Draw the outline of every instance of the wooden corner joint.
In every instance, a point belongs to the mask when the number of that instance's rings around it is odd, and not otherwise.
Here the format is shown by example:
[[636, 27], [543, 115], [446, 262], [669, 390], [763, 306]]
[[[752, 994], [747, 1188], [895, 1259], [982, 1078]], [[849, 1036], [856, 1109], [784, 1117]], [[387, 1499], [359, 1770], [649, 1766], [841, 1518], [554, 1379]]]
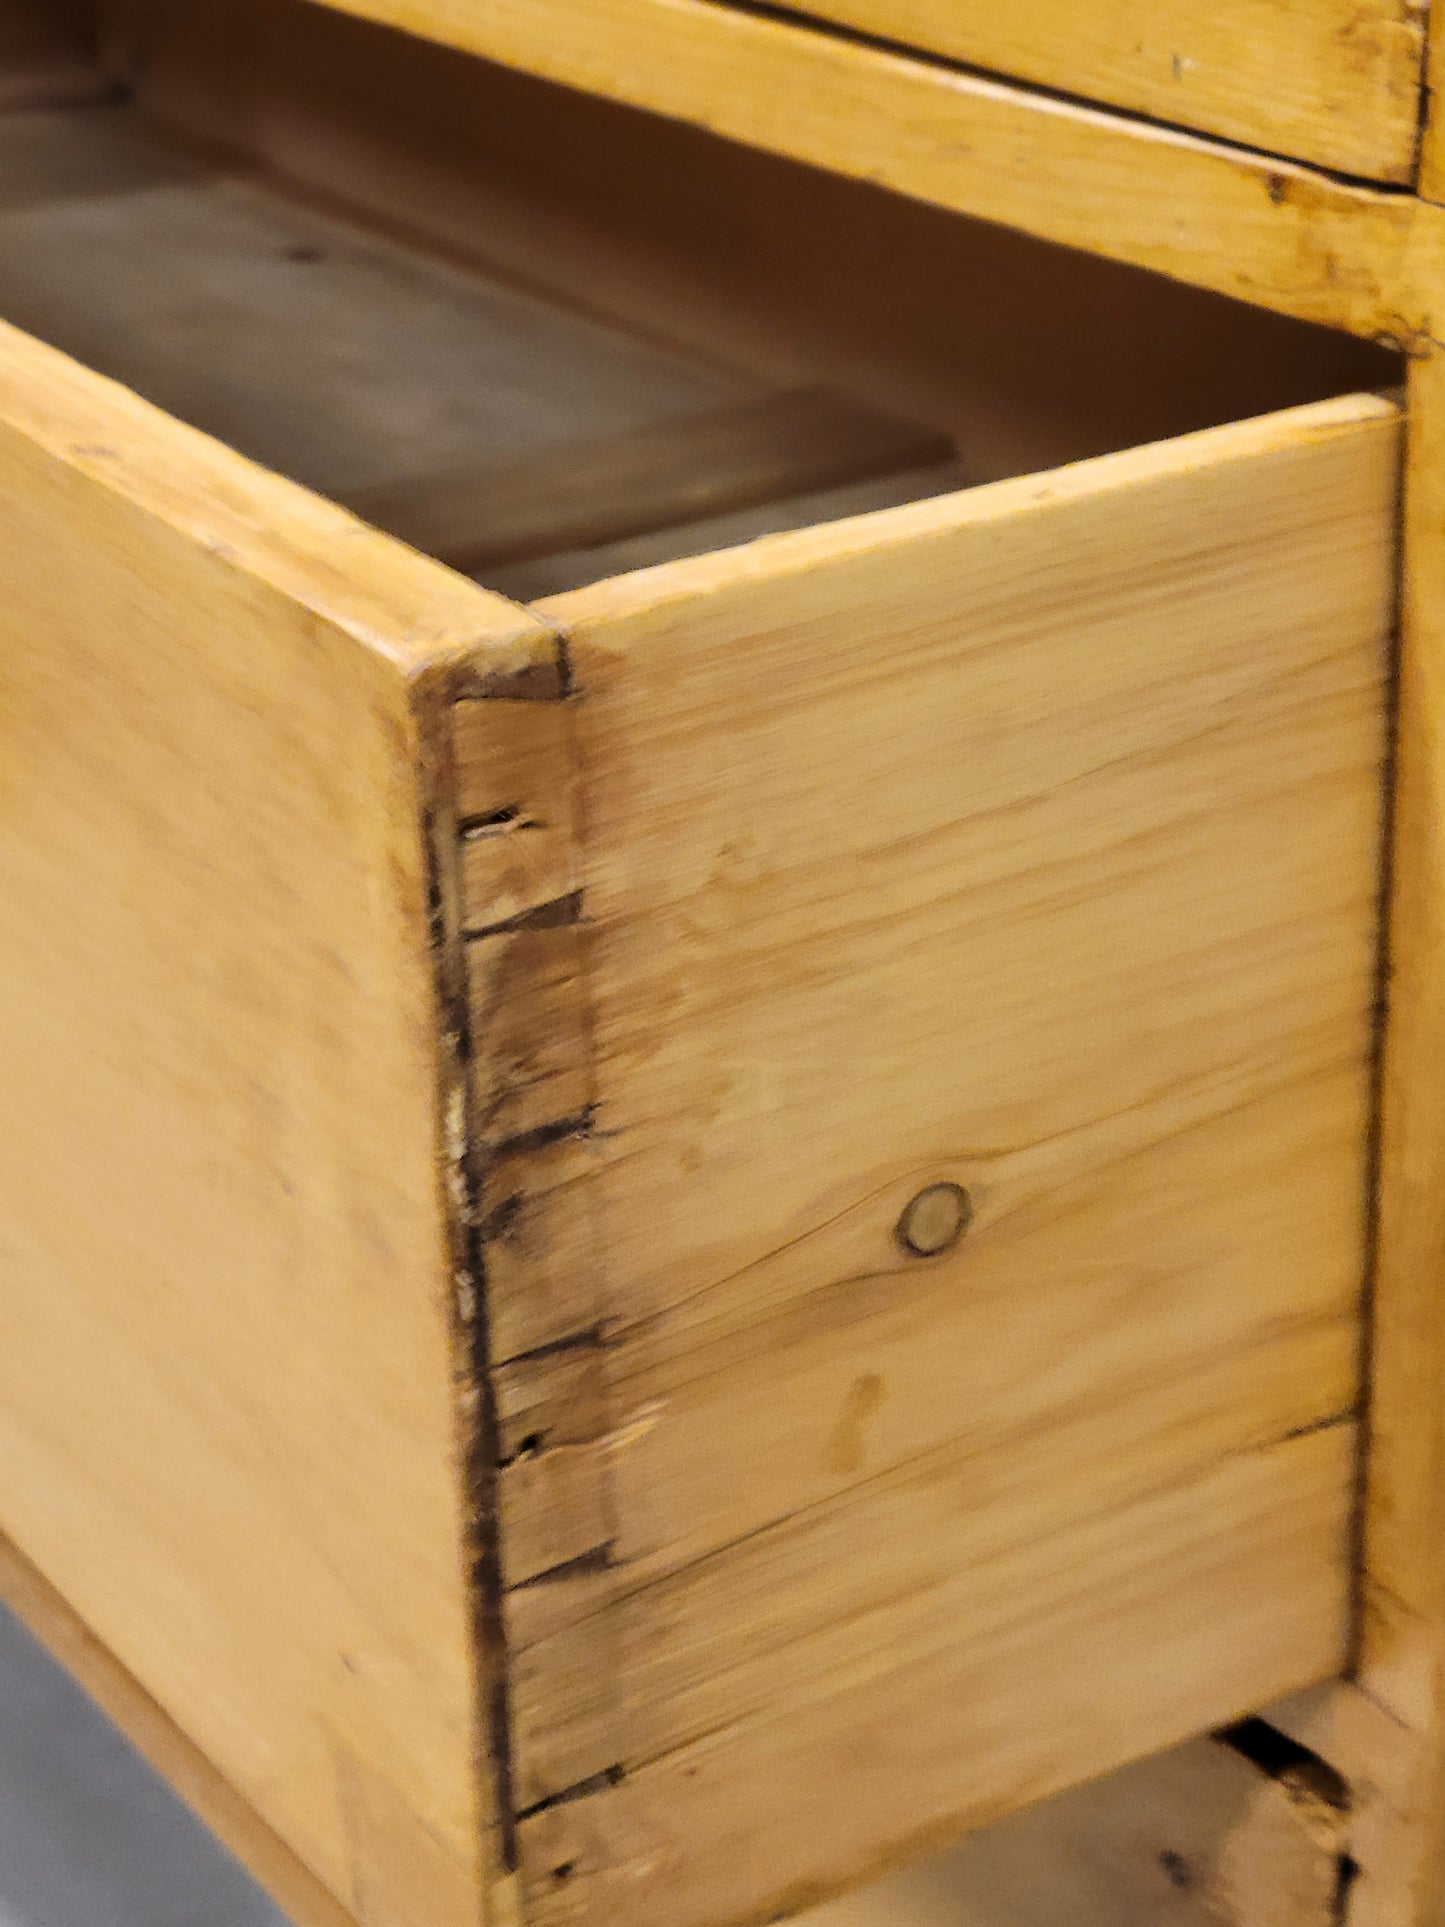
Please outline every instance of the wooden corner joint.
[[[593, 1619], [561, 1639], [538, 1637], [580, 1580], [605, 1572], [615, 1536], [608, 1476], [609, 1397], [591, 1196], [594, 1081], [588, 1006], [588, 940], [579, 861], [573, 702], [525, 687], [456, 701], [450, 710], [454, 853], [454, 971], [459, 993], [460, 1134], [472, 1232], [471, 1354], [480, 1414], [477, 1504], [492, 1557], [478, 1562], [504, 1664], [505, 1830], [514, 1841], [536, 1815], [617, 1783], [612, 1690], [617, 1672], [592, 1650], [599, 1636]], [[558, 1755], [539, 1735], [556, 1729], [560, 1707], [563, 1727], [588, 1738]], [[566, 1883], [566, 1867], [547, 1876], [553, 1887]]]

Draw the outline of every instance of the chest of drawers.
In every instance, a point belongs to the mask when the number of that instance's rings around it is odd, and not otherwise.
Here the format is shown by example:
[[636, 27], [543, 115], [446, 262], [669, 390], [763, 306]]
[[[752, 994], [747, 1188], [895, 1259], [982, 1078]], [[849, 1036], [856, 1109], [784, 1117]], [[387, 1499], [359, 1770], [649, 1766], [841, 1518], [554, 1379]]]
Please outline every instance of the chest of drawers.
[[1441, 629], [1441, 220], [1419, 145], [1426, 23], [1411, 7], [1236, 9], [1203, 25], [1117, 6], [1083, 25], [1043, 4], [973, 27], [960, 9], [819, 4], [791, 20], [689, 0], [21, 6], [0, 24], [0, 986], [0, 1508], [6, 1592], [308, 1927], [707, 1927], [787, 1916], [923, 1847], [1331, 1681], [1268, 1717], [1351, 1790], [1333, 1899], [1359, 1927], [1435, 1919], [1440, 1181], [1436, 638]]

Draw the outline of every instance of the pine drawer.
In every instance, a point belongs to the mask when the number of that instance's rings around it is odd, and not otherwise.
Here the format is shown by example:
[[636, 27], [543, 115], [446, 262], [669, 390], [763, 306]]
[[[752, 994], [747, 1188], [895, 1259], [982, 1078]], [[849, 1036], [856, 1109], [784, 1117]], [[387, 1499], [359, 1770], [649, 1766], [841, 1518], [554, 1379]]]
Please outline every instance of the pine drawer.
[[304, 1921], [411, 1927], [691, 1927], [781, 1916], [918, 1847], [1231, 1718], [1341, 1665], [1349, 1627], [1399, 424], [1384, 353], [349, 25], [319, 9], [276, 7], [265, 34], [158, 14], [128, 47], [133, 98], [0, 117], [0, 1119], [0, 1507], [6, 1588]]

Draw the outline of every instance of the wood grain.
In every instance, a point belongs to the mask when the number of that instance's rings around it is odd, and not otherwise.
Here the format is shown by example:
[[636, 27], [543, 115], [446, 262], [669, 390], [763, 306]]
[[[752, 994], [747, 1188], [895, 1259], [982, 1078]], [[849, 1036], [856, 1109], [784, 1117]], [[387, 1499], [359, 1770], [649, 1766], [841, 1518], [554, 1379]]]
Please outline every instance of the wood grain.
[[[9, 332], [0, 338], [0, 502], [8, 595], [0, 965], [15, 1023], [0, 1065], [28, 1120], [0, 1196], [13, 1285], [0, 1290], [0, 1517], [152, 1702], [222, 1773], [261, 1843], [277, 1835], [362, 1927], [467, 1924], [510, 1904], [489, 1764], [496, 1647], [473, 1581], [494, 1495], [512, 1655], [515, 1796], [537, 1920], [679, 1927], [807, 1900], [892, 1858], [1333, 1669], [1343, 1657], [1358, 1395], [1356, 1351], [1395, 411], [1370, 398], [783, 540], [514, 611]], [[724, 131], [816, 161], [861, 127], [855, 172], [1363, 332], [1426, 327], [1431, 210], [691, 0], [667, 3], [722, 111]], [[691, 114], [689, 87], [611, 10], [539, 64], [565, 81], [630, 47], [623, 97]], [[428, 917], [427, 809], [456, 844], [449, 995], [471, 1004], [466, 1144]], [[920, 1268], [892, 1230], [916, 1189], [962, 1183], [977, 1207], [963, 1247]], [[490, 1422], [480, 1428], [461, 1233], [474, 1205], [486, 1257]], [[1370, 1664], [1437, 1663], [1391, 1589], [1388, 1523]], [[1384, 1514], [1430, 1510], [1413, 1417]], [[457, 797], [431, 725], [456, 696]], [[1185, 229], [1153, 199], [1152, 157], [1192, 208]], [[787, 84], [799, 132], [754, 91]]]
[[[484, 1232], [493, 1353], [514, 1425], [499, 1482], [524, 1860], [537, 1920], [682, 1927], [795, 1906], [896, 1857], [1338, 1668], [1346, 1639], [1383, 730], [1398, 421], [1391, 404], [1364, 396], [643, 573], [540, 605], [566, 635], [576, 699], [561, 705], [583, 772], [575, 835], [594, 1096], [583, 1127], [495, 1159]], [[975, 1217], [960, 1247], [923, 1263], [900, 1252], [893, 1229], [914, 1192], [943, 1180], [968, 1187]]]
[[1436, 30], [1427, 33], [1427, 52], [1421, 117], [1419, 161], [1415, 192], [1436, 205], [1445, 202], [1445, 128], [1442, 124], [1442, 83], [1445, 79], [1445, 36]]
[[1122, 1927], [1339, 1927], [1342, 1837], [1349, 1816], [1339, 1810], [1339, 1790], [1315, 1762], [1287, 1756], [1266, 1771], [1227, 1739], [1199, 1739], [1080, 1788], [974, 1836], [956, 1849], [819, 1911], [810, 1927]]
[[1353, 184], [1303, 166], [1116, 116], [767, 15], [732, 10], [711, 0], [499, 0], [482, 10], [467, 0], [332, 0], [342, 11], [418, 34], [542, 77], [711, 129], [719, 134], [953, 209], [1351, 332], [1407, 338], [1425, 330], [1438, 303], [1433, 271], [1441, 256], [1442, 232], [1433, 210], [1409, 196]]
[[[1445, 890], [1441, 890], [1445, 858], [1445, 628], [1445, 365], [1438, 353], [1412, 364], [1405, 520], [1405, 568], [1394, 827], [1388, 1016], [1383, 1076], [1379, 1178], [1379, 1237], [1373, 1307], [1371, 1428], [1364, 1538], [1358, 1687], [1385, 1736], [1347, 1763], [1371, 1794], [1358, 1853], [1364, 1868], [1355, 1913], [1362, 1927], [1436, 1927], [1445, 1897], [1445, 1750], [1441, 1737], [1445, 1690], [1445, 1598], [1438, 1551], [1445, 1533], [1445, 1445], [1440, 1388], [1445, 1377], [1439, 1285], [1445, 1265], [1445, 1106], [1430, 1068], [1445, 1047]], [[1347, 1745], [1361, 1719], [1348, 1700], [1329, 1711], [1330, 1727], [1344, 1726]]]
[[1363, 178], [1407, 184], [1413, 178], [1425, 47], [1426, 10], [1408, 0], [1313, 0], [1308, 6], [1281, 8], [1271, 0], [1236, 0], [1204, 10], [1184, 0], [1113, 0], [1081, 10], [1061, 0], [1034, 0], [998, 14], [949, 5], [946, 0], [806, 0], [800, 11], [1003, 74]]
[[1404, 519], [1403, 588], [1385, 1037], [1378, 1160], [1378, 1235], [1371, 1317], [1371, 1400], [1360, 1583], [1360, 1625], [1351, 1681], [1275, 1711], [1290, 1731], [1333, 1762], [1358, 1792], [1348, 1845], [1360, 1872], [1351, 1894], [1350, 1927], [1438, 1927], [1445, 1904], [1445, 1750], [1441, 1740], [1445, 1689], [1445, 1604], [1438, 1551], [1445, 1531], [1440, 1282], [1445, 1261], [1445, 1109], [1428, 1068], [1445, 1048], [1441, 958], [1445, 948], [1442, 830], [1445, 820], [1445, 566], [1445, 363], [1437, 351], [1412, 363]]
[[236, 1789], [79, 1619], [70, 1605], [8, 1541], [0, 1540], [0, 1599], [83, 1688], [147, 1760], [246, 1867], [298, 1927], [356, 1927], [355, 1918], [238, 1795]]
[[6, 1533], [148, 1697], [362, 1927], [475, 1927], [499, 1865], [473, 1630], [460, 1354], [450, 1248], [417, 702], [553, 656], [541, 626], [12, 330], [0, 330], [0, 519], [4, 560], [0, 972], [7, 1015], [0, 1072], [10, 1124], [0, 1192], [0, 1517]]
[[942, 462], [952, 450], [943, 432], [884, 416], [842, 395], [814, 387], [672, 419], [597, 440], [573, 443], [509, 466], [420, 477], [351, 495], [347, 505], [365, 518], [466, 574], [481, 576], [494, 565], [588, 547], [738, 509]]
[[[648, 338], [688, 344], [715, 367], [752, 370], [768, 389], [826, 384], [891, 415], [943, 425], [961, 449], [960, 486], [1043, 469], [1319, 398], [1397, 383], [1399, 369], [1370, 344], [1011, 231], [562, 86], [301, 0], [213, 0], [152, 19], [127, 71], [146, 114], [228, 147], [310, 194], [319, 194], [570, 308], [584, 289], [588, 309]], [[523, 569], [512, 576], [525, 599], [675, 556], [634, 548], [551, 583]], [[682, 553], [698, 553], [762, 531], [733, 529]], [[838, 514], [885, 504], [857, 501]]]
[[[936, 1597], [931, 1637], [894, 1644], [903, 1614], [877, 1616], [875, 1644], [857, 1647], [839, 1667], [847, 1692], [788, 1689], [638, 1768], [617, 1784], [523, 1820], [523, 1869], [536, 1923], [608, 1920], [698, 1927], [698, 1923], [799, 1911], [897, 1859], [944, 1843], [963, 1828], [961, 1797], [975, 1826], [1207, 1724], [1223, 1671], [1240, 1703], [1333, 1644], [1344, 1607], [1343, 1575], [1323, 1557], [1353, 1453], [1348, 1429], [1224, 1464], [1211, 1476], [1099, 1518], [976, 1571]], [[1109, 1619], [1095, 1621], [1095, 1587], [1113, 1594]], [[1160, 1652], [1160, 1624], [1170, 1625], [1169, 1659]], [[1199, 1516], [1214, 1516], [1220, 1531], [1200, 1534]], [[1157, 1556], [1140, 1562], [1141, 1541]]]

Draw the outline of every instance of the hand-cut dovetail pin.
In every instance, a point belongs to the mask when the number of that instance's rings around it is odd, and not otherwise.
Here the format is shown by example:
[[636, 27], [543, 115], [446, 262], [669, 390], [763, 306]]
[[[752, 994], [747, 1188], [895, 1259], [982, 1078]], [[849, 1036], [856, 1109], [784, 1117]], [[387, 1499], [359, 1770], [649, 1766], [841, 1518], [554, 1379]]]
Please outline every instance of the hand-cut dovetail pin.
[[895, 1229], [898, 1242], [909, 1255], [924, 1257], [939, 1255], [956, 1244], [968, 1227], [973, 1213], [972, 1202], [965, 1188], [950, 1182], [941, 1182], [927, 1186], [916, 1194], [904, 1209]]

